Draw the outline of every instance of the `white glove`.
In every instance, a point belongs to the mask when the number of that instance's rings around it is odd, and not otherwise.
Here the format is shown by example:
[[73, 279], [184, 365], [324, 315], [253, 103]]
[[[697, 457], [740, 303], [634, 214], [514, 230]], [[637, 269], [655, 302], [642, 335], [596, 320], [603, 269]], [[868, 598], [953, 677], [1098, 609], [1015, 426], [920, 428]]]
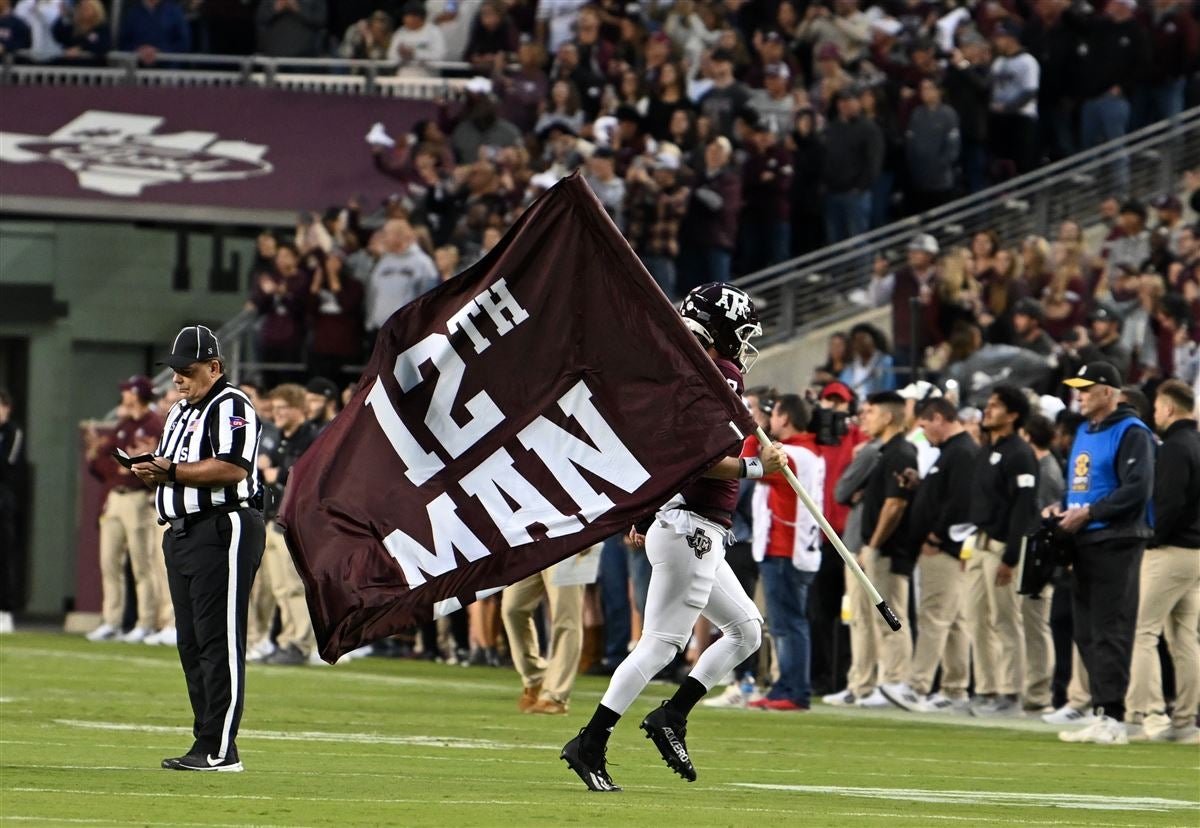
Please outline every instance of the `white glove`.
[[373, 146], [381, 146], [390, 148], [394, 148], [396, 144], [395, 140], [388, 135], [386, 130], [382, 123], [376, 122], [366, 136], [367, 143]]

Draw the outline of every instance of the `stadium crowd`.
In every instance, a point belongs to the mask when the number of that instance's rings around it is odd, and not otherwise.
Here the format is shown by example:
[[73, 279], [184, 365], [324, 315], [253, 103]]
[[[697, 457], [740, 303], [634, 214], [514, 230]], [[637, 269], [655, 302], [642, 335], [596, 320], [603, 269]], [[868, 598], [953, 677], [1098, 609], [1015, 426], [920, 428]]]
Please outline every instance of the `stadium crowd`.
[[1183, 0], [1073, 2], [1058, 0], [909, 4], [887, 1], [860, 8], [858, 0], [804, 3], [797, 0], [406, 0], [261, 0], [255, 4], [220, 0], [125, 0], [116, 33], [108, 29], [112, 8], [98, 0], [0, 0], [0, 53], [15, 52], [41, 62], [100, 63], [112, 44], [155, 66], [161, 53], [189, 52], [395, 59], [405, 75], [429, 72], [438, 60], [459, 62], [473, 73], [463, 100], [443, 101], [439, 116], [393, 138], [383, 125], [369, 137], [378, 167], [398, 180], [392, 211], [429, 227], [429, 248], [455, 247], [462, 262], [479, 255], [488, 227], [504, 231], [535, 192], [582, 164], [606, 207], [669, 294], [681, 295], [695, 284], [761, 268], [934, 206], [1179, 112], [1195, 98], [1200, 39], [1194, 3]]

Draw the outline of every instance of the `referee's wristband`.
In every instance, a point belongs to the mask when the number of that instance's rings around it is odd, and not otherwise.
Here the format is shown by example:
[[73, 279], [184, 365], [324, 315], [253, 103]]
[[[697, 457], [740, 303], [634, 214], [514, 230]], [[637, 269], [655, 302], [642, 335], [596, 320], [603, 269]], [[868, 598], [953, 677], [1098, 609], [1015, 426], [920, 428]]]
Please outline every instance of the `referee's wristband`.
[[167, 471], [167, 477], [168, 481], [172, 484], [176, 482], [176, 477], [177, 465], [175, 462], [171, 462], [169, 467]]
[[758, 479], [763, 477], [764, 471], [762, 461], [755, 456], [750, 458], [741, 458], [741, 472], [740, 477], [748, 479]]

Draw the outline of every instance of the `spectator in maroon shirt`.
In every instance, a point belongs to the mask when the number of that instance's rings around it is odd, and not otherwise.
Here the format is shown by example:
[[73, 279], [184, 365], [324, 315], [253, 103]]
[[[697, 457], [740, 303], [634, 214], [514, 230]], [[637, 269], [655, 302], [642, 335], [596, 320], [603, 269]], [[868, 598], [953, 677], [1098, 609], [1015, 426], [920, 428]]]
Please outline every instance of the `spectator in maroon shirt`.
[[308, 259], [312, 275], [307, 300], [308, 319], [312, 335], [308, 363], [310, 375], [339, 378], [344, 367], [359, 362], [363, 325], [362, 308], [364, 296], [363, 286], [345, 267], [340, 253], [325, 255], [311, 254]]
[[522, 36], [517, 55], [518, 68], [512, 73], [497, 72], [493, 76], [494, 89], [500, 100], [498, 111], [500, 117], [514, 124], [524, 133], [534, 132], [542, 102], [546, 99], [549, 89], [549, 82], [543, 67], [547, 61], [542, 45]]
[[[258, 332], [259, 358], [266, 363], [296, 363], [301, 361], [305, 335], [305, 320], [307, 305], [308, 278], [299, 265], [299, 255], [294, 245], [285, 242], [278, 245], [274, 266], [270, 271], [259, 273], [249, 304], [258, 311], [260, 318]], [[272, 386], [288, 380], [294, 373], [288, 369], [269, 369], [263, 372], [265, 384]]]

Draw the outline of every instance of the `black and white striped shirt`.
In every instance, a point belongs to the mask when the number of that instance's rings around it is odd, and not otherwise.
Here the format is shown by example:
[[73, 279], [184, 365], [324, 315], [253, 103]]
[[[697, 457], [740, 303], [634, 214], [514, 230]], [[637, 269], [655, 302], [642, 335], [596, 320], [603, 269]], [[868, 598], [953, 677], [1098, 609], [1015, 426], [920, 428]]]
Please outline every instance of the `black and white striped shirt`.
[[155, 501], [159, 518], [165, 520], [206, 512], [214, 508], [248, 501], [259, 491], [260, 481], [256, 462], [261, 425], [252, 403], [245, 394], [221, 377], [205, 397], [195, 406], [182, 399], [172, 407], [167, 416], [162, 436], [156, 454], [168, 458], [178, 464], [196, 462], [213, 457], [236, 465], [248, 471], [247, 477], [234, 486], [209, 488], [167, 483], [158, 486]]

